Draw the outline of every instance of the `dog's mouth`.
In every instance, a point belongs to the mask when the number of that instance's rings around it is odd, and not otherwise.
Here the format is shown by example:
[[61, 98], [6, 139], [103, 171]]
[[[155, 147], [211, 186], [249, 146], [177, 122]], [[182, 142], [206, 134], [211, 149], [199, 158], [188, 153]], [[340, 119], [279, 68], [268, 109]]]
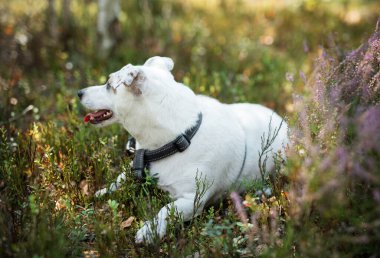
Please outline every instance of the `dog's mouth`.
[[92, 124], [97, 124], [101, 122], [109, 119], [113, 116], [113, 112], [110, 110], [105, 109], [101, 109], [94, 112], [88, 113], [84, 118], [84, 122], [89, 122]]

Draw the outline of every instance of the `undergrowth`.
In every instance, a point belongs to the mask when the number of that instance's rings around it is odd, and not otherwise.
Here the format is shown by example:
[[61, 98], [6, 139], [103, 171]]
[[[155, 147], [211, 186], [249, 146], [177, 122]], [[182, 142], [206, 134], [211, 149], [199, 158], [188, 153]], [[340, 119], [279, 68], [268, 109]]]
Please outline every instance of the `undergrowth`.
[[[128, 1], [123, 3], [124, 15], [121, 19], [122, 36], [108, 61], [98, 58], [94, 32], [96, 8], [95, 1], [73, 4], [70, 22], [65, 24], [61, 13], [57, 12], [60, 29], [60, 41], [54, 41], [47, 32], [46, 8], [42, 1], [30, 6], [17, 1], [2, 1], [0, 9], [0, 257], [169, 257], [203, 256], [213, 257], [376, 257], [379, 253], [380, 161], [380, 121], [379, 28], [367, 41], [380, 9], [376, 1], [366, 1], [366, 8], [357, 1], [315, 4], [319, 1], [298, 1], [296, 6], [253, 7], [242, 1], [220, 1], [213, 5], [204, 5], [197, 2], [153, 1]], [[79, 88], [104, 81], [107, 74], [128, 62], [139, 63], [152, 55], [169, 55], [176, 61], [174, 77], [191, 87], [195, 92], [213, 96], [225, 102], [258, 102], [287, 114], [291, 129], [291, 141], [284, 160], [278, 157], [274, 173], [265, 170], [265, 143], [271, 141], [263, 136], [262, 176], [251, 182], [244, 182], [247, 191], [241, 195], [234, 193], [207, 209], [201, 214], [185, 224], [175, 211], [171, 212], [166, 236], [152, 245], [142, 246], [134, 244], [135, 233], [147, 219], [152, 219], [159, 209], [171, 201], [170, 197], [156, 187], [154, 179], [141, 184], [136, 182], [130, 169], [131, 158], [124, 151], [128, 135], [122, 128], [115, 126], [100, 129], [85, 125], [80, 119], [84, 112], [74, 94]], [[122, 171], [128, 175], [120, 190], [99, 198], [93, 196], [95, 191], [111, 184]], [[199, 180], [199, 195], [208, 187]], [[361, 44], [363, 45], [350, 53], [346, 50]], [[315, 65], [311, 64], [315, 57], [319, 57]], [[302, 69], [299, 76], [293, 74]]]

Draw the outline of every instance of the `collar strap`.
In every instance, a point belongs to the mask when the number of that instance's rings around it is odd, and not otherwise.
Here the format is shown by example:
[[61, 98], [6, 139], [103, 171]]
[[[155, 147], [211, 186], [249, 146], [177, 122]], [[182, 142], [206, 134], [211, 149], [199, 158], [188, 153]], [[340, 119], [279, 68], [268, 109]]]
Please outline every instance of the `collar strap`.
[[[132, 168], [134, 172], [136, 177], [139, 181], [143, 181], [145, 177], [144, 170], [149, 167], [149, 162], [157, 161], [172, 155], [178, 152], [182, 152], [186, 150], [191, 144], [191, 140], [198, 130], [202, 122], [202, 113], [199, 113], [197, 122], [194, 126], [186, 130], [184, 134], [179, 135], [177, 138], [161, 147], [157, 149], [153, 150], [139, 149], [135, 151], [135, 155], [133, 160], [133, 164]], [[129, 144], [132, 145], [134, 140], [134, 138], [129, 139]]]

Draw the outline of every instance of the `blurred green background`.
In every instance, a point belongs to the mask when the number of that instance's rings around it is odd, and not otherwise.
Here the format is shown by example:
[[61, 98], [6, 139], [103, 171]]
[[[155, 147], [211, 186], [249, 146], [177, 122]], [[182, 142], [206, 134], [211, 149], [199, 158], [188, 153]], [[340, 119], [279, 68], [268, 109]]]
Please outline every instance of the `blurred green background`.
[[178, 81], [183, 81], [197, 93], [211, 95], [225, 102], [247, 101], [258, 102], [275, 109], [281, 113], [293, 111], [291, 96], [293, 92], [302, 92], [304, 82], [311, 70], [314, 59], [326, 48], [333, 49], [343, 56], [347, 50], [355, 49], [372, 31], [380, 10], [380, 2], [367, 0], [298, 0], [234, 1], [230, 0], [210, 1], [191, 0], [183, 1], [161, 0], [122, 1], [117, 19], [107, 27], [115, 43], [109, 51], [102, 51], [97, 27], [98, 1], [50, 0], [14, 0], [10, 1], [0, 0], [0, 69], [1, 111], [0, 118], [3, 122], [16, 117], [30, 105], [34, 107], [34, 116], [27, 115], [16, 125], [23, 127], [33, 120], [46, 119], [51, 115], [58, 115], [75, 97], [77, 90], [90, 85], [104, 83], [109, 73], [119, 69], [127, 63], [140, 64], [153, 55], [169, 56], [175, 60], [174, 75]]

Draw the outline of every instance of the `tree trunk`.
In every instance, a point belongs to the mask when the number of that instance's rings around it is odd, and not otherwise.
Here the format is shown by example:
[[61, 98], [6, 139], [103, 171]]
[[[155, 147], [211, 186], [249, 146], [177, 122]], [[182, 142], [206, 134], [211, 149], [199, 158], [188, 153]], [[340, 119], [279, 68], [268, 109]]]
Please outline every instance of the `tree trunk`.
[[47, 17], [47, 27], [49, 35], [52, 40], [53, 44], [54, 44], [57, 42], [58, 38], [58, 29], [57, 20], [56, 5], [56, 1], [54, 0], [48, 0]]
[[99, 40], [99, 52], [100, 56], [104, 58], [108, 56], [110, 52], [115, 45], [117, 40], [117, 36], [115, 32], [115, 29], [119, 23], [119, 15], [121, 11], [120, 0], [98, 0], [98, 8], [97, 25], [97, 29]]

